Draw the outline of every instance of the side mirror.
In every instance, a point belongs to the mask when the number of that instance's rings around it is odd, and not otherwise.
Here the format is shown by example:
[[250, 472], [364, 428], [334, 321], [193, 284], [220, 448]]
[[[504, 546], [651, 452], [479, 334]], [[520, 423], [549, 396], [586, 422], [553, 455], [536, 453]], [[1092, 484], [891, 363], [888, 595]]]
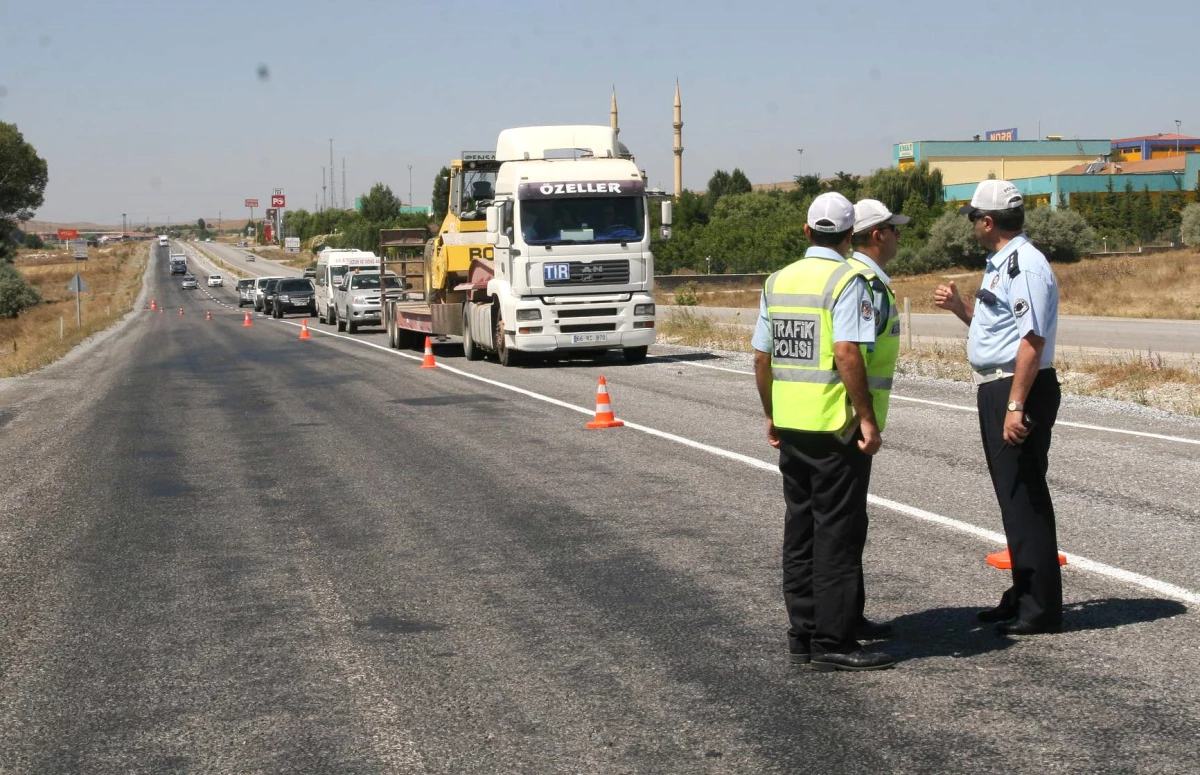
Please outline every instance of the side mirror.
[[501, 215], [502, 205], [494, 205], [486, 207], [486, 231], [493, 234], [500, 232]]
[[669, 200], [664, 200], [661, 205], [661, 222], [664, 227], [670, 227], [673, 222], [673, 202]]

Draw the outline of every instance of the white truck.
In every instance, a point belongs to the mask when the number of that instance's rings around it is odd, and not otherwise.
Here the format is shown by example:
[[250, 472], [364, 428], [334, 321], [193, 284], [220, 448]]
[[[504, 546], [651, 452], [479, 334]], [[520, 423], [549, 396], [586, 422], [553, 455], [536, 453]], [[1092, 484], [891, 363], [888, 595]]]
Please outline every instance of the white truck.
[[[642, 174], [609, 127], [575, 125], [506, 129], [499, 134], [494, 161], [494, 192], [475, 186], [473, 206], [486, 211], [486, 230], [468, 235], [452, 210], [438, 238], [448, 243], [460, 236], [472, 245], [467, 271], [451, 272], [443, 290], [386, 294], [383, 315], [393, 347], [417, 344], [421, 334], [462, 336], [465, 357], [474, 361], [494, 352], [503, 366], [515, 365], [523, 355], [620, 349], [630, 363], [644, 359], [655, 338], [655, 311], [648, 197]], [[669, 234], [671, 203], [663, 202], [664, 235]], [[399, 275], [412, 276], [408, 260]]]
[[159, 246], [166, 247], [169, 245], [169, 237], [166, 235], [158, 235], [158, 242]]
[[354, 269], [366, 270], [379, 268], [379, 259], [373, 252], [350, 249], [325, 248], [318, 253], [316, 273], [312, 279], [315, 287], [315, 302], [319, 323], [335, 323], [337, 319], [334, 305], [333, 292], [347, 273]]

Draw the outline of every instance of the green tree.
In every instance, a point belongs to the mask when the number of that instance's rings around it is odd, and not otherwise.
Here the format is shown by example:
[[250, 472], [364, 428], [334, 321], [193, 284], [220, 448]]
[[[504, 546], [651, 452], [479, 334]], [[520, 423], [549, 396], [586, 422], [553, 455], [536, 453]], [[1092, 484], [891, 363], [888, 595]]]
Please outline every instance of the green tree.
[[1180, 237], [1184, 245], [1193, 249], [1200, 248], [1200, 203], [1189, 203], [1183, 209], [1181, 215]]
[[748, 273], [770, 271], [783, 267], [801, 257], [808, 245], [803, 231], [805, 212], [797, 205], [786, 198], [765, 192], [752, 192], [726, 196], [716, 205], [710, 222], [697, 233], [691, 246], [691, 260], [689, 265], [698, 270], [706, 268], [710, 256], [713, 273]]
[[975, 239], [972, 226], [967, 218], [953, 211], [949, 211], [942, 214], [931, 227], [928, 239], [921, 253], [922, 258], [935, 263], [946, 262], [947, 266], [952, 264], [965, 265], [974, 265], [987, 254]]
[[810, 199], [823, 192], [820, 173], [806, 175], [799, 175], [794, 178], [796, 182], [797, 186], [794, 192], [796, 199]]
[[44, 241], [35, 233], [27, 233], [24, 242], [26, 248], [35, 249], [40, 249], [44, 248]]
[[197, 229], [201, 232], [206, 231], [205, 219], [201, 218], [197, 220]]
[[841, 193], [853, 202], [858, 200], [862, 186], [862, 177], [841, 171], [835, 173], [835, 178], [824, 186], [825, 190]]
[[711, 210], [722, 197], [736, 194], [752, 192], [752, 185], [741, 169], [735, 168], [731, 173], [720, 169], [716, 170], [709, 179], [705, 196], [707, 204]]
[[1027, 212], [1025, 222], [1025, 230], [1030, 240], [1052, 261], [1075, 261], [1096, 250], [1097, 242], [1095, 231], [1082, 216], [1074, 212], [1052, 209], [1048, 207], [1040, 207]]
[[369, 222], [380, 223], [388, 222], [399, 215], [401, 204], [390, 188], [382, 183], [375, 183], [367, 194], [361, 197], [361, 212], [363, 219]]
[[432, 192], [432, 207], [433, 219], [440, 225], [447, 215], [449, 200], [449, 181], [451, 172], [449, 168], [444, 166], [439, 171], [435, 177]]
[[42, 298], [39, 292], [29, 284], [16, 268], [10, 263], [0, 263], [0, 317], [15, 318], [25, 309], [36, 305], [42, 302]]
[[48, 181], [48, 167], [46, 161], [39, 156], [33, 146], [26, 141], [15, 124], [0, 122], [0, 260], [11, 261], [14, 251], [9, 235], [18, 222], [30, 219], [36, 209], [44, 203], [43, 194]]

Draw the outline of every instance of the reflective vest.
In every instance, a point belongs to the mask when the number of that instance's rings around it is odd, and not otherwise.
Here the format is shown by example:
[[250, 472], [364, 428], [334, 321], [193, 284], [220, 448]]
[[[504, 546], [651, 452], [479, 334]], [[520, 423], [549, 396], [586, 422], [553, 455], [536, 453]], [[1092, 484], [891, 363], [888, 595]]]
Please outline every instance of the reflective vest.
[[879, 309], [876, 319], [876, 340], [872, 349], [863, 344], [862, 349], [874, 411], [878, 428], [884, 431], [890, 400], [890, 394], [900, 346], [900, 321], [895, 297], [889, 286], [865, 263], [851, 256], [848, 261], [867, 281], [874, 297], [882, 294], [886, 308]]
[[766, 281], [765, 293], [772, 338], [771, 364], [773, 380], [772, 399], [774, 425], [780, 428], [814, 432], [842, 432], [853, 416], [847, 391], [834, 362], [833, 311], [836, 300], [848, 284], [859, 275], [854, 267], [845, 262], [813, 257], [799, 260], [770, 276]]

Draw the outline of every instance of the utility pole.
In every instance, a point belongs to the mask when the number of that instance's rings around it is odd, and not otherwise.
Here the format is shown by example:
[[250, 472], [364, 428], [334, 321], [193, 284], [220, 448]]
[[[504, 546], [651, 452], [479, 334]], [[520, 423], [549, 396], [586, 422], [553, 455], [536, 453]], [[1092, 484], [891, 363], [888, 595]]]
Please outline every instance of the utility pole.
[[408, 164], [407, 166], [409, 178], [409, 203], [410, 208], [413, 207], [412, 180], [412, 165]]
[[805, 150], [801, 147], [798, 151], [800, 161], [798, 165], [799, 169], [799, 173], [798, 177], [803, 177], [802, 166], [802, 155]]
[[1175, 121], [1177, 129], [1176, 132], [1176, 155], [1180, 154], [1179, 153], [1179, 133], [1181, 124], [1180, 120], [1176, 119]]
[[326, 184], [325, 167], [322, 167], [321, 206], [321, 211], [324, 211], [326, 208]]
[[342, 200], [341, 200], [343, 209], [347, 209], [348, 201], [346, 191], [346, 183], [345, 160], [343, 156], [342, 163]]
[[218, 211], [218, 232], [219, 234], [221, 230], [222, 220], [222, 211]]
[[336, 199], [335, 178], [334, 158], [333, 153], [333, 139], [329, 138], [330, 150], [330, 161], [329, 165], [330, 175], [330, 181], [329, 204], [331, 209], [336, 209], [337, 205]]

